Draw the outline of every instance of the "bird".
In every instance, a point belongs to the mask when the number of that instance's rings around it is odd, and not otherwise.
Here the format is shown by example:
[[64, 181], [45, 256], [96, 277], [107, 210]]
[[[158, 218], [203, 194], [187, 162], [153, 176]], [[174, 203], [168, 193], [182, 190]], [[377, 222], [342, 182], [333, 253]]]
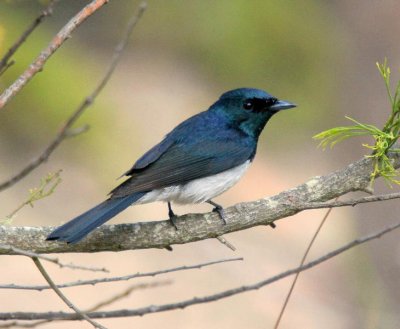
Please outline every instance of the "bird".
[[56, 240], [72, 244], [78, 242], [95, 229], [131, 205], [143, 204], [158, 201], [167, 202], [170, 222], [177, 229], [176, 216], [170, 203], [183, 204], [210, 203], [226, 225], [226, 220], [223, 207], [211, 200], [236, 184], [248, 169], [256, 154], [259, 137], [266, 124], [272, 116], [280, 111], [297, 107], [294, 103], [279, 99], [260, 89], [248, 88], [238, 88], [224, 93], [208, 109], [193, 116], [182, 122], [166, 135], [162, 141], [153, 147], [135, 162], [133, 166], [121, 176], [129, 177], [109, 193], [108, 199], [54, 230], [45, 240]]

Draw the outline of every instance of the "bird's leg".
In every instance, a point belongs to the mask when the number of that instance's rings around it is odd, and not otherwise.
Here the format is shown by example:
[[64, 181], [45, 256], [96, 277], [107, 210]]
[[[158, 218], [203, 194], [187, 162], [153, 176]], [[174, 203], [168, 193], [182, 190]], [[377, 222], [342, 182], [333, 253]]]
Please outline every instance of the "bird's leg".
[[225, 225], [227, 224], [226, 218], [224, 210], [222, 206], [216, 203], [211, 200], [206, 201], [206, 202], [213, 206], [215, 206], [214, 207], [213, 211], [218, 213], [220, 217]]
[[176, 224], [175, 220], [177, 216], [175, 214], [172, 209], [171, 202], [168, 202], [168, 213], [169, 219], [172, 225], [177, 231], [178, 229], [178, 228]]

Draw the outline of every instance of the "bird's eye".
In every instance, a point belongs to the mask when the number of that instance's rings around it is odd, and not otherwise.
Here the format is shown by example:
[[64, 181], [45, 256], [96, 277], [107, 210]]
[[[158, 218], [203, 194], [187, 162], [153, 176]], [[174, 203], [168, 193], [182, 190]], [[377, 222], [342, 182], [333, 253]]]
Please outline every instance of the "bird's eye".
[[253, 108], [253, 102], [248, 100], [243, 103], [243, 108], [247, 110], [249, 110]]

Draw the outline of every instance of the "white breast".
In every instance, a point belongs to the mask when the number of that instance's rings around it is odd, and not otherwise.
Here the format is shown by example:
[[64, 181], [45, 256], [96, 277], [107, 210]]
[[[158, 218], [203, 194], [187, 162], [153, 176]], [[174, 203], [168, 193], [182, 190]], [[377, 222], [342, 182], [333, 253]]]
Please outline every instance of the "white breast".
[[247, 170], [251, 162], [249, 160], [240, 165], [228, 170], [215, 175], [197, 179], [183, 185], [178, 185], [155, 190], [149, 192], [134, 204], [142, 204], [157, 201], [170, 201], [181, 204], [201, 203], [209, 200], [223, 193], [237, 183]]

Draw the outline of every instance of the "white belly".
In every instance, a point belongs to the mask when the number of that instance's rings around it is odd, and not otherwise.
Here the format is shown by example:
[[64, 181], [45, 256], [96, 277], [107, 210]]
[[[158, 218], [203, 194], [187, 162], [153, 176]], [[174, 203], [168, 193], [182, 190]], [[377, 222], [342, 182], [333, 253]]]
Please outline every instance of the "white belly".
[[173, 186], [155, 190], [149, 192], [136, 202], [134, 204], [142, 204], [157, 201], [166, 201], [182, 204], [201, 203], [209, 200], [223, 193], [237, 183], [247, 170], [251, 162], [249, 160], [242, 164], [226, 171], [215, 175], [197, 179], [185, 184]]

